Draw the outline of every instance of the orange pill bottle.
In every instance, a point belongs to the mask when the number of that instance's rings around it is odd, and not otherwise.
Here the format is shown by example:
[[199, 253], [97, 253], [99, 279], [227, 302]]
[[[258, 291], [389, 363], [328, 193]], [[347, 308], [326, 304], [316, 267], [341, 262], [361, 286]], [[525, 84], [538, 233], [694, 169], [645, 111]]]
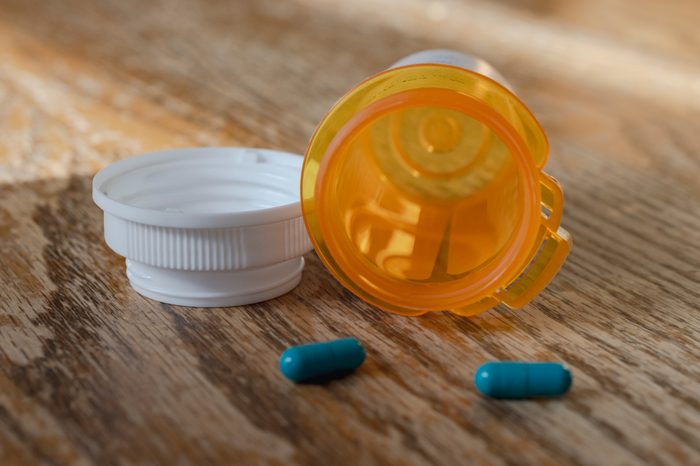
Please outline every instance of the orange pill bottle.
[[355, 295], [382, 309], [408, 316], [446, 310], [462, 315], [474, 315], [501, 303], [516, 309], [528, 303], [553, 279], [571, 248], [572, 238], [560, 225], [564, 202], [559, 184], [542, 170], [548, 155], [548, 144], [541, 126], [500, 75], [484, 61], [448, 49], [419, 52], [397, 62], [392, 68], [366, 79], [344, 95], [321, 121], [306, 152], [301, 181], [302, 208], [307, 229], [319, 257], [336, 278]]

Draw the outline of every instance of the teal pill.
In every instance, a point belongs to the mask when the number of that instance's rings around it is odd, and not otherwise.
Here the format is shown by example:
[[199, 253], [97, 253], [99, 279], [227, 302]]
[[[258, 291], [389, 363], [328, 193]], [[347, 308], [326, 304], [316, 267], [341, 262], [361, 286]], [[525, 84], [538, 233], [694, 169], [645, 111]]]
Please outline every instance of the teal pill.
[[354, 338], [345, 338], [331, 341], [306, 344], [287, 348], [280, 357], [280, 370], [285, 377], [295, 382], [303, 382], [322, 381], [347, 374], [361, 365], [365, 358], [365, 351], [360, 342]]
[[504, 361], [502, 362], [488, 362], [480, 366], [477, 370], [474, 381], [477, 388], [485, 396], [496, 398], [519, 399], [537, 397], [553, 397], [562, 395], [568, 391], [572, 383], [572, 374], [563, 364], [554, 362], [530, 362]]

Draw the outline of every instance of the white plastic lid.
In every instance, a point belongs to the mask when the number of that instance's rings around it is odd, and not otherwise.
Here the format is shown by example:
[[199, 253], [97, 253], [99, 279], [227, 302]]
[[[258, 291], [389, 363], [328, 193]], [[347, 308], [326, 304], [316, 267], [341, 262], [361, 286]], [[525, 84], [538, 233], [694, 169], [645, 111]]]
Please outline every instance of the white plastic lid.
[[133, 288], [142, 295], [162, 302], [189, 306], [210, 307], [243, 305], [274, 298], [289, 291], [299, 283], [304, 263], [302, 255], [312, 249], [303, 221], [299, 201], [302, 156], [275, 151], [247, 148], [194, 148], [162, 151], [125, 159], [102, 169], [93, 178], [93, 200], [104, 212], [105, 240], [112, 250], [126, 258], [127, 275]]

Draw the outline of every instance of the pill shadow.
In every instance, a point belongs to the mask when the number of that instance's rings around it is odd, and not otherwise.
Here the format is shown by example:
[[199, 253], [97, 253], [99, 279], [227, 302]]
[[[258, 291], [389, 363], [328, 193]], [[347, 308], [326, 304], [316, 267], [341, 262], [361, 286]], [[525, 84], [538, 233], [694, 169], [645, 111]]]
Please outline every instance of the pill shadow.
[[357, 368], [352, 370], [344, 371], [304, 380], [305, 381], [295, 382], [299, 385], [328, 385], [332, 382], [341, 380], [349, 376], [355, 372], [357, 372]]
[[571, 388], [566, 392], [558, 396], [519, 398], [502, 398], [486, 396], [474, 389], [474, 391], [478, 398], [477, 406], [484, 408], [499, 406], [505, 407], [513, 405], [524, 405], [529, 404], [543, 406], [554, 405], [557, 403], [578, 403], [583, 402], [592, 397], [599, 395], [599, 392], [591, 388], [576, 386], [572, 384]]
[[531, 403], [544, 405], [553, 403], [558, 402], [566, 401], [566, 399], [571, 397], [569, 393], [561, 395], [552, 397], [540, 397], [522, 398], [488, 397], [480, 394], [480, 402], [484, 403], [501, 402], [511, 402], [520, 403], [520, 404], [529, 402]]

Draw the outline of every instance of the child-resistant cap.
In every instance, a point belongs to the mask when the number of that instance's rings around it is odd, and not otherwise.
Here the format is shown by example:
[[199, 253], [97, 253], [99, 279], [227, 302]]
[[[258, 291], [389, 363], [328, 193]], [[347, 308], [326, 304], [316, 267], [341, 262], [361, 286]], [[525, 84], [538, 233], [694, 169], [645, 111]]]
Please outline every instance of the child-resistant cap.
[[243, 305], [274, 298], [292, 289], [299, 283], [304, 263], [303, 254], [312, 249], [302, 220], [299, 202], [299, 183], [302, 158], [297, 155], [269, 150], [246, 148], [194, 148], [169, 150], [129, 158], [110, 165], [98, 172], [93, 180], [93, 200], [104, 212], [104, 235], [109, 248], [126, 258], [127, 275], [133, 288], [142, 295], [165, 303], [203, 307]]

